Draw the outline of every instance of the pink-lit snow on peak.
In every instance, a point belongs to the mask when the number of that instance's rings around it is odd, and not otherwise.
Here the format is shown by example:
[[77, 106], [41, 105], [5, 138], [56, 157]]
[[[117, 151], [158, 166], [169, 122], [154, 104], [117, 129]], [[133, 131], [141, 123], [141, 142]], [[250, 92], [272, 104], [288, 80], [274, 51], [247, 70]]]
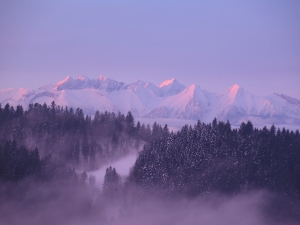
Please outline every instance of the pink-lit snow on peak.
[[18, 104], [22, 104], [25, 109], [33, 101], [42, 104], [45, 102], [49, 104], [53, 101], [62, 106], [67, 105], [74, 108], [81, 108], [90, 115], [94, 114], [96, 110], [103, 111], [111, 111], [125, 113], [129, 111], [133, 112], [135, 117], [146, 118], [154, 118], [185, 119], [200, 120], [204, 122], [211, 122], [215, 117], [223, 121], [229, 120], [236, 125], [243, 121], [253, 120], [256, 125], [276, 124], [290, 124], [299, 127], [300, 123], [300, 100], [281, 94], [272, 94], [266, 97], [259, 97], [252, 94], [236, 84], [227, 89], [225, 93], [219, 94], [215, 94], [202, 89], [197, 85], [194, 84], [187, 87], [179, 83], [174, 79], [168, 80], [159, 85], [155, 85], [150, 82], [145, 82], [140, 80], [130, 84], [126, 84], [101, 76], [97, 79], [89, 79], [84, 76], [82, 80], [68, 76], [63, 80], [54, 85], [46, 85], [37, 90], [15, 89], [0, 90], [0, 101], [2, 105], [8, 103], [15, 107]]
[[232, 103], [233, 102], [237, 100], [237, 98], [242, 99], [247, 98], [245, 97], [249, 94], [246, 91], [237, 84], [235, 84], [229, 88], [227, 94], [226, 93], [227, 99], [226, 101], [228, 101]]
[[90, 79], [86, 76], [82, 75], [81, 75], [79, 76], [78, 76], [77, 80], [81, 80], [81, 81]]
[[241, 87], [237, 84], [235, 84], [229, 88], [229, 92], [235, 92], [239, 90], [240, 88]]
[[173, 78], [169, 80], [167, 80], [158, 85], [158, 87], [162, 88], [163, 87], [171, 84], [176, 80]]
[[184, 92], [185, 92], [189, 95], [194, 96], [195, 94], [195, 92], [202, 92], [201, 88], [197, 85], [195, 84], [193, 84], [191, 85], [184, 90]]
[[67, 76], [64, 80], [60, 81], [57, 83], [56, 84], [54, 87], [54, 90], [57, 90], [58, 87], [63, 84], [70, 80], [72, 78], [69, 76]]
[[101, 75], [97, 78], [100, 80], [106, 81], [107, 79], [107, 77]]
[[237, 93], [241, 92], [242, 93], [243, 92], [243, 88], [242, 88], [237, 84], [235, 84], [228, 89], [228, 93], [231, 97], [232, 94], [233, 96], [237, 95]]

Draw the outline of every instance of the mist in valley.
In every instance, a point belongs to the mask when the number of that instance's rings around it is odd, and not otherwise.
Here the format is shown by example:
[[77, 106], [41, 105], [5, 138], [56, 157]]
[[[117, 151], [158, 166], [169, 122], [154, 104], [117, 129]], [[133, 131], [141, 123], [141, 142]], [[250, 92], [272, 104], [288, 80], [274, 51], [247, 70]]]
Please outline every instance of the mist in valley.
[[143, 196], [143, 200], [139, 200], [135, 199], [131, 205], [125, 205], [123, 201], [119, 200], [114, 202], [102, 195], [99, 188], [88, 187], [81, 188], [69, 186], [58, 187], [54, 184], [47, 187], [43, 185], [31, 183], [30, 189], [23, 198], [11, 199], [2, 199], [0, 206], [0, 224], [15, 225], [55, 224], [76, 225], [99, 225], [103, 224], [112, 225], [137, 225], [141, 224], [150, 225], [174, 225], [192, 225], [197, 224], [218, 225], [222, 224], [227, 225], [260, 225], [271, 224], [278, 225], [280, 224], [293, 225], [299, 224], [297, 220], [290, 218], [281, 217], [278, 221], [275, 214], [269, 211], [272, 207], [271, 205], [276, 197], [265, 191], [255, 191], [230, 197], [225, 195], [215, 193], [210, 195], [208, 199], [168, 199], [155, 197], [151, 195], [147, 196]]
[[0, 225], [300, 225], [300, 44], [300, 0], [239, 1], [235, 0], [192, 1], [19, 1], [0, 0]]
[[280, 224], [296, 225], [300, 218], [299, 182], [300, 176], [300, 139], [299, 130], [291, 131], [273, 126], [260, 129], [254, 128], [251, 122], [242, 123], [239, 128], [232, 128], [230, 123], [214, 120], [210, 123], [198, 122], [173, 131], [166, 125], [161, 125], [155, 122], [152, 125], [136, 122], [130, 112], [126, 115], [98, 111], [93, 118], [84, 115], [82, 111], [58, 107], [53, 101], [52, 106], [33, 104], [25, 112], [20, 105], [16, 110], [8, 105], [0, 109], [0, 206], [0, 224], [10, 225], [61, 224], [88, 224], [92, 225], [101, 224], [113, 225], [158, 224], [205, 224], [214, 225], [223, 224], [227, 225], [243, 224], [247, 225]]
[[111, 166], [116, 169], [123, 180], [124, 181], [129, 174], [130, 170], [130, 169], [134, 164], [137, 157], [137, 153], [130, 153], [130, 154], [119, 159], [111, 160], [111, 162], [108, 162], [103, 165], [97, 170], [92, 171], [88, 172], [87, 173], [88, 176], [94, 176], [95, 178], [95, 186], [101, 190], [103, 185], [105, 173], [106, 173], [106, 169], [110, 166]]

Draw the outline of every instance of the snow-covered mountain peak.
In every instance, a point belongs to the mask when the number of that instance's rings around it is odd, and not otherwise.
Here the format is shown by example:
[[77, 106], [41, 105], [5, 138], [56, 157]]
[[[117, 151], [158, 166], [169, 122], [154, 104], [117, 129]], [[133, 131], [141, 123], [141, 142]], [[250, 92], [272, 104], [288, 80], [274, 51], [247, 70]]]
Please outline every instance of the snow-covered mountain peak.
[[73, 80], [73, 78], [69, 76], [66, 77], [66, 78], [58, 82], [57, 82], [55, 86], [58, 86], [63, 84], [71, 80]]
[[137, 80], [137, 81], [132, 83], [125, 86], [126, 89], [129, 89], [136, 90], [140, 88], [147, 88], [149, 86], [149, 82], [145, 82], [141, 80]]
[[60, 86], [64, 86], [64, 85], [72, 80], [73, 80], [73, 78], [69, 76], [66, 77], [66, 78], [56, 83], [54, 87], [54, 90], [59, 90], [60, 88]]
[[179, 95], [184, 94], [184, 95], [189, 97], [191, 99], [193, 98], [197, 100], [204, 101], [206, 102], [206, 97], [204, 93], [200, 87], [201, 86], [199, 86], [195, 84], [191, 85], [182, 91]]
[[171, 84], [175, 82], [179, 83], [173, 78], [169, 80], [166, 80], [160, 84], [156, 85], [160, 88], [161, 88], [165, 86], [171, 85]]
[[110, 92], [118, 90], [124, 86], [124, 84], [123, 82], [119, 82], [115, 80], [111, 79], [107, 77], [101, 76], [99, 76], [98, 79], [92, 80], [91, 79], [90, 86], [96, 89], [103, 90], [109, 92]]
[[168, 96], [175, 95], [179, 93], [185, 89], [186, 87], [178, 82], [178, 81], [173, 78], [171, 80], [167, 80], [156, 86], [159, 87], [161, 90], [161, 96]]
[[108, 77], [100, 75], [98, 78], [98, 80], [103, 81], [110, 80]]
[[[81, 76], [78, 76], [76, 80], [84, 81], [85, 80], [90, 80], [87, 76], [83, 75], [79, 75]], [[69, 76], [68, 75], [68, 77], [69, 77]]]
[[119, 82], [117, 81], [101, 75], [97, 78], [99, 79], [93, 79], [92, 78], [91, 83], [102, 83], [100, 84], [108, 83], [112, 84], [116, 83], [120, 83], [124, 84], [123, 82]]
[[194, 84], [192, 85], [191, 85], [184, 90], [186, 92], [191, 95], [195, 95], [194, 94], [197, 89], [201, 89], [200, 88], [198, 85]]
[[148, 81], [144, 86], [144, 88], [147, 88], [148, 87], [150, 83]]
[[228, 91], [229, 94], [237, 94], [239, 91], [244, 90], [237, 84], [235, 84], [229, 88]]
[[248, 95], [252, 95], [249, 93], [237, 84], [235, 84], [229, 88], [227, 94], [228, 98], [232, 100], [234, 100], [238, 98], [244, 99], [242, 98], [244, 98]]
[[153, 83], [149, 82], [146, 82], [141, 80], [137, 80], [137, 81], [129, 85], [137, 86], [143, 88], [147, 88], [145, 89], [149, 88], [154, 89], [152, 88], [156, 87]]
[[108, 77], [99, 76], [98, 79], [90, 79], [86, 76], [82, 75], [75, 79], [71, 78], [73, 77], [68, 76], [63, 80], [59, 82], [54, 86], [54, 90], [58, 91], [63, 90], [74, 90], [89, 89], [93, 89], [104, 90], [108, 92], [115, 91], [113, 90], [118, 90], [125, 84], [122, 82], [118, 82], [114, 80], [107, 78]]
[[130, 90], [134, 92], [145, 93], [143, 94], [144, 96], [146, 92], [150, 93], [152, 95], [156, 96], [160, 96], [161, 90], [157, 86], [150, 82], [146, 82], [141, 80], [137, 80], [137, 81], [127, 85], [123, 87], [123, 89]]
[[81, 75], [74, 79], [72, 77], [68, 76], [63, 80], [58, 82], [54, 87], [54, 90], [60, 91], [61, 90], [68, 90], [83, 89], [88, 87], [90, 79], [86, 76]]
[[246, 121], [250, 120], [257, 124], [289, 124], [300, 125], [300, 100], [288, 96], [283, 94], [272, 94], [265, 97], [259, 97], [252, 94], [236, 84], [231, 87], [222, 94], [214, 94], [201, 89], [198, 85], [194, 84], [186, 87], [178, 82], [174, 79], [167, 80], [158, 85], [140, 80], [126, 85], [124, 83], [102, 76], [95, 78], [89, 78], [85, 76], [81, 76], [74, 78], [68, 76], [54, 85], [46, 85], [41, 87], [37, 90], [17, 89], [12, 89], [0, 90], [0, 104], [4, 106], [7, 102], [13, 106], [20, 104], [25, 108], [32, 103], [45, 103], [50, 104], [54, 100], [57, 105], [82, 108], [88, 114], [92, 115], [96, 110], [105, 111], [105, 110], [126, 113], [130, 110], [136, 117], [190, 119], [197, 120], [199, 119], [204, 122], [210, 122], [215, 116], [220, 120], [229, 120], [233, 124], [238, 124], [242, 121]]
[[171, 78], [173, 79], [163, 81], [163, 82], [157, 85], [159, 88], [164, 88], [168, 86], [181, 86], [185, 88], [185, 86], [181, 84], [174, 78]]
[[257, 107], [255, 106], [254, 108], [254, 105], [259, 105], [261, 104], [257, 102], [260, 102], [259, 98], [253, 95], [242, 88], [239, 85], [235, 84], [234, 85], [230, 87], [226, 93], [218, 97], [219, 104], [219, 108], [221, 113], [221, 115], [227, 115], [221, 118], [225, 118], [229, 114], [235, 116], [244, 114], [249, 111], [253, 111], [257, 112]]

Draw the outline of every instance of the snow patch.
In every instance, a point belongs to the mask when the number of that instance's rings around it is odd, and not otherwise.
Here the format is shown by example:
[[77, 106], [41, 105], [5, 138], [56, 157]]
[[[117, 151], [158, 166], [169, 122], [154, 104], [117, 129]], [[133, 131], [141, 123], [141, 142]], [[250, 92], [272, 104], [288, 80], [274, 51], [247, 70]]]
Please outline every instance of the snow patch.
[[169, 85], [173, 83], [175, 79], [173, 77], [171, 80], [167, 80], [158, 85], [156, 85], [160, 88], [164, 87], [165, 86]]

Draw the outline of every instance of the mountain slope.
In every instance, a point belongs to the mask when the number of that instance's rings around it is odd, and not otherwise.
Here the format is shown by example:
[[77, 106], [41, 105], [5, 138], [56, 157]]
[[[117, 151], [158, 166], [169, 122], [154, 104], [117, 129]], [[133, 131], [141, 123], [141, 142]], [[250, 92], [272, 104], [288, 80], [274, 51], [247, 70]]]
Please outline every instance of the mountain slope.
[[178, 81], [173, 78], [171, 80], [167, 80], [158, 85], [157, 85], [161, 90], [161, 96], [163, 97], [175, 95], [179, 93], [185, 89], [186, 87], [178, 82]]
[[144, 117], [154, 118], [154, 115], [159, 116], [159, 111], [165, 115], [163, 117], [168, 116], [168, 117], [181, 119], [194, 119], [196, 120], [203, 117], [203, 116], [209, 109], [209, 103], [210, 103], [209, 99], [202, 91], [197, 85], [192, 85], [182, 90], [179, 94], [167, 97], [160, 102], [157, 108], [154, 109]]
[[211, 122], [215, 116], [219, 120], [229, 120], [233, 124], [239, 124], [244, 121], [251, 120], [255, 125], [278, 124], [291, 124], [300, 126], [300, 100], [281, 94], [271, 94], [265, 97], [259, 97], [252, 94], [236, 84], [231, 87], [224, 93], [218, 95], [202, 89], [196, 84], [186, 87], [174, 79], [167, 80], [157, 85], [139, 80], [130, 84], [126, 84], [101, 76], [96, 79], [90, 79], [85, 76], [81, 76], [75, 79], [69, 76], [63, 80], [54, 85], [46, 85], [36, 90], [29, 90], [21, 88], [17, 89], [6, 89], [0, 91], [0, 102], [3, 107], [7, 103], [13, 106], [21, 105], [26, 109], [30, 103], [50, 104], [54, 100], [57, 105], [82, 108], [86, 114], [94, 114], [96, 110], [103, 111], [109, 111], [126, 113], [130, 110], [135, 117], [158, 118], [170, 118], [179, 119], [200, 120], [204, 122]]

